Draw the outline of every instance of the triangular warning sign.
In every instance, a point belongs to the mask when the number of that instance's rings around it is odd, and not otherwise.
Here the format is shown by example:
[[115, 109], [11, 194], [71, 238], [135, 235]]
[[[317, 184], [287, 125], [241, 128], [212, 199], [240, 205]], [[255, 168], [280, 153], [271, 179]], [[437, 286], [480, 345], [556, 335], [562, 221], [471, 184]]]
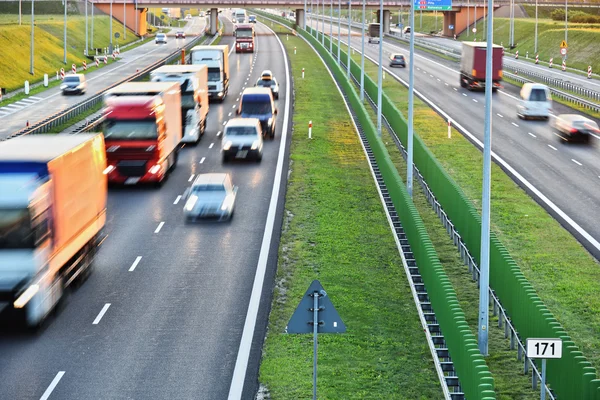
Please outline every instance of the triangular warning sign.
[[317, 312], [318, 326], [317, 333], [342, 333], [346, 331], [345, 325], [338, 314], [324, 289], [318, 280], [314, 280], [307, 290], [289, 321], [286, 328], [286, 333], [313, 333], [314, 309], [314, 297], [318, 294], [318, 314]]
[[563, 48], [567, 48], [568, 46], [567, 47], [567, 42], [564, 40], [562, 40], [560, 47]]

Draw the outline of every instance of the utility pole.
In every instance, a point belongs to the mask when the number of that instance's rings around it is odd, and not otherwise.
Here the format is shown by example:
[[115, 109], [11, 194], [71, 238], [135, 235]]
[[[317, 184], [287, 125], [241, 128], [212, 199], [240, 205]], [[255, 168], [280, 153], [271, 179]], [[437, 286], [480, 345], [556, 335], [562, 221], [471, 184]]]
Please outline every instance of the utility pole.
[[382, 110], [382, 66], [383, 44], [383, 31], [384, 19], [383, 0], [380, 0], [380, 27], [379, 31], [380, 35], [379, 46], [378, 71], [378, 82], [377, 105], [377, 132], [379, 137], [383, 136], [382, 135], [382, 118], [381, 114]]
[[89, 48], [88, 45], [88, 0], [85, 0], [85, 53], [84, 53], [87, 57]]
[[413, 152], [414, 118], [414, 70], [415, 66], [414, 43], [415, 32], [414, 25], [414, 18], [415, 10], [414, 3], [411, 3], [410, 10], [410, 24], [411, 28], [410, 35], [410, 42], [409, 51], [410, 61], [409, 68], [409, 89], [408, 98], [409, 102], [408, 109], [408, 127], [407, 150], [407, 192], [412, 199], [413, 177]]
[[362, 9], [362, 24], [361, 47], [361, 70], [360, 93], [360, 98], [361, 102], [364, 101], [364, 63], [365, 59], [364, 55], [365, 49], [364, 51], [365, 31], [365, 18], [366, 4], [366, 0], [363, 0]]
[[350, 79], [350, 75], [351, 53], [351, 21], [351, 0], [348, 0], [348, 39], [347, 60], [347, 78]]
[[110, 49], [109, 53], [112, 53], [113, 51], [113, 30], [112, 25], [113, 15], [113, 11], [112, 7], [113, 5], [113, 1], [111, 0], [110, 3], [110, 18], [109, 22], [110, 28]]
[[[565, 0], [565, 42], [569, 43], [568, 42], [568, 6], [568, 2], [569, 1]], [[565, 54], [565, 58], [566, 60], [566, 56]]]
[[330, 52], [333, 56], [333, 46], [332, 48], [333, 42], [333, 0], [330, 0], [330, 36], [329, 40], [330, 44]]
[[92, 18], [91, 27], [91, 47], [93, 50], [94, 46], [94, 0], [90, 0], [92, 1], [91, 8], [91, 20]]
[[538, 0], [536, 0], [535, 11], [535, 29], [534, 48], [534, 52], [537, 56], [538, 42]]
[[124, 29], [123, 40], [127, 39], [126, 38], [127, 29], [126, 24], [126, 0], [123, 0], [123, 6], [124, 20], [123, 25]]
[[19, 25], [23, 24], [22, 23], [22, 0], [19, 0]]
[[30, 53], [30, 74], [34, 76], [34, 0], [32, 0], [31, 7], [31, 34]]
[[341, 0], [338, 0], [338, 51], [337, 58], [338, 64], [340, 64], [341, 52]]
[[67, 61], [67, 1], [69, 0], [63, 0], [64, 4], [64, 54], [63, 61], [66, 65]]

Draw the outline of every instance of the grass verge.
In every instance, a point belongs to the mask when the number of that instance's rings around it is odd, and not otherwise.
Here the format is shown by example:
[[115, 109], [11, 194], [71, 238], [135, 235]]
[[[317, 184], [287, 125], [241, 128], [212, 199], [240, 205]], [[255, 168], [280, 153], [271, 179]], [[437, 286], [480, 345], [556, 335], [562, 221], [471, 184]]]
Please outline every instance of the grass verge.
[[60, 125], [55, 127], [48, 132], [50, 134], [56, 134], [60, 133], [64, 131], [68, 128], [84, 120], [94, 114], [98, 112], [102, 109], [103, 105], [102, 102], [96, 106], [83, 113], [80, 114], [70, 119], [64, 123]]
[[[22, 87], [26, 79], [33, 83], [42, 81], [45, 73], [52, 76], [61, 68], [70, 69], [71, 64], [82, 65], [82, 61], [91, 62], [84, 56], [85, 40], [85, 17], [79, 16], [69, 16], [67, 24], [67, 64], [63, 64], [63, 18], [48, 18], [36, 23], [34, 33], [35, 37], [34, 58], [34, 75], [30, 75], [30, 37], [31, 33], [29, 24], [3, 26], [0, 30], [0, 70], [2, 74], [0, 78], [0, 87], [5, 88], [8, 92]], [[110, 44], [109, 27], [110, 18], [106, 16], [96, 16], [94, 20], [94, 48], [103, 48]], [[127, 40], [119, 40], [120, 45], [132, 42], [139, 39], [132, 31], [128, 31]], [[123, 25], [114, 19], [112, 28], [116, 32], [123, 32]], [[89, 22], [90, 42], [91, 47], [91, 22]]]
[[[309, 119], [313, 121], [313, 141], [308, 141], [304, 134], [295, 134], [292, 139], [289, 182], [286, 196], [285, 217], [279, 252], [279, 263], [267, 337], [265, 342], [259, 380], [272, 398], [285, 399], [309, 398], [312, 390], [312, 337], [308, 335], [284, 334], [285, 327], [297, 304], [313, 279], [319, 279], [331, 297], [333, 303], [347, 326], [347, 333], [338, 335], [319, 335], [318, 398], [327, 399], [374, 398], [397, 399], [431, 399], [443, 397], [433, 364], [401, 264], [401, 260], [383, 211], [361, 147], [348, 115], [339, 108], [342, 100], [319, 59], [301, 39], [290, 35], [288, 40], [282, 37], [291, 59], [295, 94], [294, 132], [304, 132]], [[308, 79], [301, 80], [301, 67], [309, 71]], [[324, 79], [309, 79], [313, 75]]]
[[[562, 325], [597, 371], [600, 371], [600, 298], [597, 294], [600, 280], [600, 264], [582, 247], [579, 242], [502, 171], [496, 164], [492, 164], [491, 226], [517, 263], [542, 300]], [[448, 140], [446, 122], [416, 97], [414, 107], [414, 129], [423, 139], [427, 146], [481, 213], [482, 153], [457, 131], [453, 131], [452, 139]], [[408, 89], [393, 79], [386, 79], [383, 84], [384, 90], [402, 113], [407, 116], [408, 104]], [[365, 64], [365, 72], [376, 80], [377, 68], [371, 61]], [[357, 52], [355, 60], [360, 58]]]

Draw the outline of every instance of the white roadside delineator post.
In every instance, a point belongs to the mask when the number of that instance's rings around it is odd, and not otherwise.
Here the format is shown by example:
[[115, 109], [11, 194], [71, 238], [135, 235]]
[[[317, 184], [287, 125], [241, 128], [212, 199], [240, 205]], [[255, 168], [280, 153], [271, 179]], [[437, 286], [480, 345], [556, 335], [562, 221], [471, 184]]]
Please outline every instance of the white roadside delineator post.
[[87, 62], [85, 61], [83, 61], [83, 67], [84, 71], [87, 70]]
[[309, 121], [308, 132], [308, 138], [311, 139], [312, 139], [312, 121], [313, 120]]
[[99, 60], [97, 57], [95, 60], [96, 67], [99, 67]]
[[553, 58], [550, 58], [549, 63], [549, 68], [552, 68], [553, 64]]
[[451, 119], [448, 119], [448, 137], [450, 140], [451, 136]]
[[536, 54], [535, 63], [535, 64], [539, 64], [539, 54]]
[[566, 60], [563, 59], [562, 66], [562, 71], [566, 71]]
[[64, 68], [61, 68], [60, 71], [60, 76], [61, 80], [64, 80], [65, 74]]
[[304, 76], [305, 70], [306, 69], [302, 68], [302, 77], [304, 80]]
[[592, 79], [592, 68], [593, 67], [589, 66], [588, 67], [587, 75], [588, 79]]
[[76, 72], [76, 65], [74, 64], [72, 64], [71, 72], [74, 74], [76, 74], [77, 70]]
[[515, 54], [515, 59], [518, 59], [519, 57], [519, 51], [517, 50]]
[[25, 94], [27, 94], [28, 95], [30, 91], [29, 82], [30, 81], [25, 81], [24, 84], [24, 90]]

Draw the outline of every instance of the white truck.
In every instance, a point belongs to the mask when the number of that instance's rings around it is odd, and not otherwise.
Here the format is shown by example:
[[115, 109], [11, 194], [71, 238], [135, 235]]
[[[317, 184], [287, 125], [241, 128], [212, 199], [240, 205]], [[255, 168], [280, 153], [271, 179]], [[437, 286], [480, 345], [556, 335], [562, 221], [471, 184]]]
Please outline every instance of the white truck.
[[38, 327], [62, 297], [65, 288], [74, 282], [83, 280], [89, 275], [95, 253], [101, 240], [101, 232], [106, 220], [107, 187], [105, 146], [102, 133], [72, 135], [31, 135], [0, 142], [0, 302], [8, 303], [3, 317], [14, 313], [30, 327]]
[[245, 23], [246, 21], [246, 14], [245, 10], [241, 9], [237, 9], [235, 12], [234, 21], [234, 23]]
[[208, 86], [209, 98], [223, 101], [228, 92], [229, 86], [229, 45], [202, 45], [193, 47], [190, 52], [192, 65], [206, 65], [208, 69]]
[[198, 143], [201, 137], [205, 132], [207, 119], [209, 110], [208, 87], [208, 67], [205, 65], [165, 65], [151, 72], [151, 82], [179, 82], [181, 90], [181, 99], [182, 121], [184, 125], [184, 130], [182, 138], [182, 142], [187, 143]]

